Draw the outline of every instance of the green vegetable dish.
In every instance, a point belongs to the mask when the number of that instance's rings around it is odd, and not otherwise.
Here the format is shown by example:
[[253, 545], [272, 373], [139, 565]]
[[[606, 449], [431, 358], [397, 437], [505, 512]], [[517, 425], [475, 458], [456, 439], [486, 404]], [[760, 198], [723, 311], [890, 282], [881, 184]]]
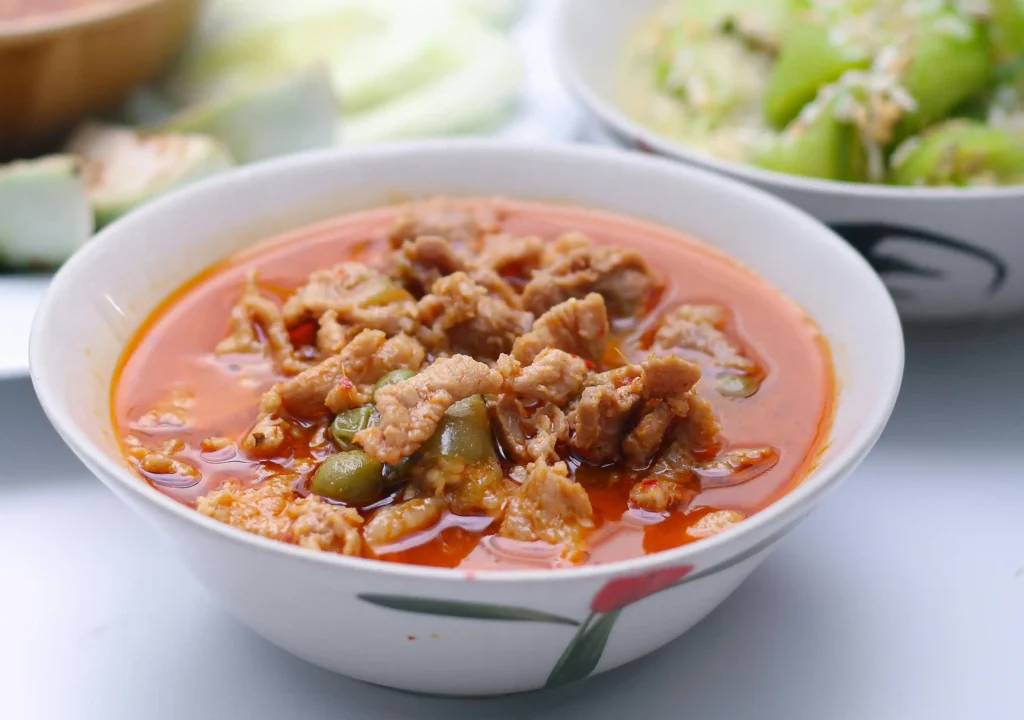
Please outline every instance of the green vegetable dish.
[[917, 186], [988, 186], [1024, 184], [1024, 0], [680, 0], [659, 8], [630, 36], [619, 82], [620, 100], [629, 114], [653, 130], [714, 157], [790, 174], [829, 180]]

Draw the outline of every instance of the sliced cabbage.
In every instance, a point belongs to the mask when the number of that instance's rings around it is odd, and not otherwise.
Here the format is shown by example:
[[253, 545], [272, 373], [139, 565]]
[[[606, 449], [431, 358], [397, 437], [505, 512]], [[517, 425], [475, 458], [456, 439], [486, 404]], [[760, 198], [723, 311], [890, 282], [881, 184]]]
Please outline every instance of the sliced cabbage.
[[455, 0], [456, 5], [463, 9], [469, 14], [485, 21], [496, 27], [507, 27], [518, 13], [520, 4], [517, 0]]
[[442, 7], [431, 8], [420, 2], [412, 4], [411, 9], [401, 14], [372, 42], [354, 44], [347, 52], [337, 52], [329, 62], [334, 87], [345, 113], [359, 112], [415, 90], [457, 69], [465, 59], [456, 49], [462, 40], [452, 35], [456, 16]]
[[371, 43], [388, 28], [389, 21], [365, 3], [352, 3], [329, 12], [317, 11], [312, 3], [268, 3], [261, 0], [247, 0], [244, 4], [223, 0], [210, 4], [203, 32], [197, 34], [181, 56], [163, 86], [164, 93], [175, 102], [185, 105], [205, 102], [223, 95], [237, 93], [317, 63], [329, 63], [338, 55]]
[[82, 127], [69, 142], [68, 151], [81, 158], [87, 191], [95, 213], [97, 226], [104, 226], [140, 204], [168, 191], [230, 168], [234, 163], [226, 148], [219, 142], [207, 136], [138, 131], [130, 128], [94, 123]]
[[288, 0], [206, 0], [195, 38], [205, 42], [215, 42], [224, 37], [259, 26], [277, 25], [326, 13], [338, 11], [355, 15], [368, 14], [388, 22], [410, 12], [426, 9], [432, 12], [446, 13], [454, 10], [472, 18], [484, 21], [496, 27], [505, 27], [515, 18], [521, 5], [520, 0]]
[[328, 72], [321, 66], [315, 66], [297, 74], [290, 75], [187, 110], [168, 121], [162, 128], [166, 131], [208, 135], [220, 141], [238, 162], [250, 163], [279, 155], [332, 146], [336, 139], [337, 110]]
[[199, 23], [187, 51], [191, 50], [194, 44], [213, 44], [223, 39], [254, 28], [280, 25], [329, 11], [340, 10], [353, 13], [352, 17], [357, 19], [365, 14], [373, 12], [374, 0], [289, 0], [285, 3], [280, 0], [208, 0], [204, 4]]
[[365, 112], [346, 116], [339, 130], [342, 144], [359, 145], [382, 141], [449, 134], [484, 129], [501, 121], [516, 102], [523, 74], [521, 63], [513, 45], [504, 35], [478, 23], [455, 18], [451, 40], [446, 49], [458, 69], [420, 88]]
[[[521, 82], [517, 61], [510, 60], [511, 46], [499, 29], [518, 10], [518, 0], [291, 0], [213, 0], [206, 5], [200, 28], [161, 87], [161, 93], [178, 104], [203, 104], [248, 91], [284, 74], [297, 72], [318, 61], [326, 67], [342, 114], [356, 124], [350, 135], [355, 142], [369, 142], [371, 136], [386, 139], [472, 130], [491, 124], [509, 108], [510, 84]], [[381, 122], [379, 131], [368, 131], [370, 122]], [[442, 103], [435, 111], [423, 105], [430, 102]], [[412, 127], [421, 120], [427, 124], [422, 130]], [[484, 88], [478, 99], [477, 88]]]
[[450, 19], [459, 14], [454, 2], [433, 4], [419, 0], [334, 0], [276, 3], [223, 0], [211, 4], [206, 29], [193, 40], [165, 84], [165, 93], [177, 102], [185, 104], [203, 102], [227, 92], [232, 93], [321, 61], [329, 68], [335, 91], [345, 107], [353, 111], [364, 109], [419, 86], [454, 69], [448, 52]]
[[54, 266], [60, 264], [89, 239], [94, 229], [94, 220], [77, 158], [65, 155], [53, 155], [29, 161], [23, 161], [0, 166], [0, 263], [7, 267], [26, 268]]

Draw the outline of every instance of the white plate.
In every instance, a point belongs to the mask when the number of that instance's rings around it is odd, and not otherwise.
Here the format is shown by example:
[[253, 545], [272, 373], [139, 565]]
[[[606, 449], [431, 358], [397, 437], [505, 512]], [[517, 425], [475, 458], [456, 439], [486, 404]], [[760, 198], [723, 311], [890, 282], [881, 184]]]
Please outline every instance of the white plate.
[[[512, 32], [526, 66], [523, 100], [517, 112], [506, 124], [488, 134], [509, 140], [544, 142], [569, 142], [577, 139], [582, 123], [582, 113], [563, 88], [554, 69], [550, 37], [553, 3], [534, 0], [525, 4]], [[28, 276], [0, 274], [0, 314], [3, 318], [0, 328], [0, 378], [23, 376], [28, 374], [28, 338], [35, 310], [48, 284], [49, 275]]]

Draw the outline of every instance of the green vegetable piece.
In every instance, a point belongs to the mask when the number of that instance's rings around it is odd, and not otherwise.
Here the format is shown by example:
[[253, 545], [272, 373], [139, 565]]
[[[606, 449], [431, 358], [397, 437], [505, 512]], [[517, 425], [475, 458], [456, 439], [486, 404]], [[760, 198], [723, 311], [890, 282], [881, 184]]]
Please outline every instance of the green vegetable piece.
[[906, 137], [947, 117], [952, 110], [986, 87], [992, 78], [994, 71], [987, 34], [979, 24], [952, 7], [946, 7], [916, 19], [917, 32], [908, 49], [910, 62], [900, 74], [900, 82], [918, 106], [902, 120], [897, 130], [898, 137]]
[[373, 389], [373, 398], [375, 401], [378, 391], [385, 387], [404, 381], [413, 377], [418, 373], [409, 369], [402, 368], [391, 371], [378, 380]]
[[1005, 131], [989, 127], [983, 123], [969, 120], [954, 120], [934, 126], [918, 138], [912, 138], [893, 153], [892, 182], [899, 185], [928, 186], [961, 186], [983, 184], [1013, 184], [1024, 183], [1024, 139]]
[[33, 160], [0, 165], [0, 265], [19, 268], [48, 267], [58, 265], [89, 240], [94, 228], [94, 219], [81, 173], [80, 160], [66, 155], [55, 155]]
[[359, 506], [370, 504], [384, 495], [384, 467], [381, 462], [358, 450], [353, 450], [332, 455], [325, 459], [313, 476], [312, 489], [316, 494], [350, 505]]
[[760, 167], [780, 172], [822, 179], [856, 182], [866, 180], [868, 175], [868, 157], [859, 129], [853, 121], [837, 113], [836, 108], [846, 103], [859, 102], [855, 90], [841, 88], [829, 99], [817, 106], [811, 106], [787, 127], [786, 131], [767, 148], [754, 155], [753, 162]]
[[375, 408], [371, 405], [366, 405], [337, 414], [328, 431], [337, 444], [344, 450], [353, 449], [352, 438], [360, 431], [376, 424], [378, 417]]
[[990, 9], [989, 34], [995, 59], [1000, 62], [1011, 61], [1020, 57], [1024, 52], [1024, 0], [988, 0]]
[[458, 457], [470, 463], [496, 461], [491, 424], [485, 402], [481, 396], [477, 395], [453, 404], [444, 415], [433, 436], [422, 446], [421, 453], [425, 460], [434, 461], [443, 457]]
[[68, 143], [68, 151], [82, 159], [84, 170], [83, 174], [98, 226], [106, 225], [141, 204], [171, 190], [231, 168], [235, 164], [227, 151], [218, 141], [205, 136], [137, 131], [131, 128], [95, 123], [89, 123], [80, 128]]
[[764, 99], [764, 113], [767, 120], [773, 127], [783, 128], [798, 115], [801, 109], [815, 98], [821, 88], [837, 80], [848, 70], [867, 68], [871, 62], [871, 57], [865, 49], [837, 41], [828, 25], [808, 20], [795, 22], [785, 37], [778, 59], [773, 67]]
[[163, 126], [163, 130], [208, 135], [221, 141], [235, 159], [242, 163], [253, 162], [280, 155], [332, 146], [336, 139], [337, 111], [332, 87], [326, 69], [318, 66], [297, 74], [291, 75], [232, 94], [189, 109], [173, 117]]
[[396, 464], [384, 466], [385, 486], [390, 489], [404, 482], [411, 468], [415, 465], [418, 460], [418, 456], [414, 455], [403, 459]]

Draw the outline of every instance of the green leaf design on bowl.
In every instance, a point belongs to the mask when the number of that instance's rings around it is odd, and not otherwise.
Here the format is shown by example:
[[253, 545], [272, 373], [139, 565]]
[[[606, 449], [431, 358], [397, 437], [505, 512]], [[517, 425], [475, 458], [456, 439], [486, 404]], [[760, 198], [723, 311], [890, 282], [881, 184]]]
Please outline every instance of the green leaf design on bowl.
[[404, 596], [373, 594], [359, 594], [358, 599], [378, 606], [396, 610], [420, 614], [468, 619], [491, 620], [519, 622], [541, 622], [574, 626], [581, 625], [576, 620], [544, 612], [509, 606], [410, 597]]
[[578, 631], [554, 667], [546, 683], [545, 688], [553, 688], [584, 679], [593, 672], [600, 660], [615, 623], [621, 612], [620, 608], [606, 614], [590, 615]]
[[[649, 586], [644, 595], [631, 600], [621, 607], [611, 609], [620, 593], [616, 593], [597, 608], [608, 612], [591, 612], [584, 622], [544, 612], [509, 606], [380, 594], [358, 594], [358, 599], [383, 608], [426, 615], [466, 619], [520, 622], [537, 622], [577, 627], [576, 632], [549, 675], [545, 688], [554, 688], [586, 678], [595, 670], [601, 659], [615, 624], [622, 610], [652, 596], [714, 574], [744, 561], [768, 549], [790, 531], [797, 521], [793, 521], [749, 548], [719, 564], [696, 572], [688, 572], [681, 579], [651, 591]], [[609, 583], [622, 583], [624, 578], [616, 578]], [[639, 579], [649, 583], [650, 579], [642, 574]]]

